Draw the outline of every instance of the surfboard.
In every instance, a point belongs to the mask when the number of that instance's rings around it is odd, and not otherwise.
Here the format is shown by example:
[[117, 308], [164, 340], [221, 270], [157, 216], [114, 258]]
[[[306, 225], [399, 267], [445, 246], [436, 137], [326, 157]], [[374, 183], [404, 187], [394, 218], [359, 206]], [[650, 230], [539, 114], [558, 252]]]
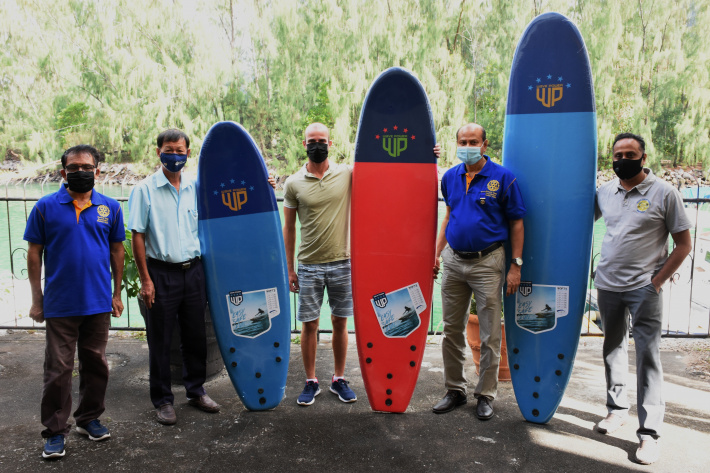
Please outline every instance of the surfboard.
[[535, 423], [546, 423], [552, 418], [562, 398], [570, 377], [579, 341], [589, 274], [593, 229], [597, 152], [596, 117], [592, 75], [584, 40], [572, 21], [559, 13], [545, 13], [532, 20], [521, 36], [512, 63], [503, 139], [503, 165], [516, 175], [528, 213], [524, 219], [525, 235], [520, 289], [515, 294], [504, 299], [506, 339], [513, 386], [518, 406], [525, 419]]
[[404, 69], [395, 67], [382, 72], [371, 85], [363, 103], [356, 140], [351, 207], [351, 241], [352, 275], [355, 328], [360, 365], [369, 403], [373, 411], [404, 412], [407, 408], [417, 381], [429, 326], [433, 286], [433, 271], [437, 216], [437, 164], [432, 150], [436, 142], [432, 114], [424, 88], [414, 75]]
[[244, 406], [251, 410], [263, 410], [276, 407], [284, 397], [290, 350], [290, 308], [286, 260], [280, 218], [273, 189], [267, 182], [268, 174], [263, 158], [253, 139], [241, 125], [233, 122], [219, 122], [211, 127], [204, 140], [200, 153], [197, 184], [199, 237], [205, 272], [208, 300], [218, 343], [229, 377]]

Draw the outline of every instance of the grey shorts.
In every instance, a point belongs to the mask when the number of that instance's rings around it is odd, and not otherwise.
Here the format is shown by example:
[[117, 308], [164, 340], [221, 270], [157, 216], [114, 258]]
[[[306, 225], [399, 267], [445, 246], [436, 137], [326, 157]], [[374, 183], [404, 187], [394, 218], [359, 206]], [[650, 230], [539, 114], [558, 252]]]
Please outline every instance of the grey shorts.
[[308, 322], [316, 320], [320, 317], [321, 308], [323, 301], [324, 291], [327, 287], [328, 299], [332, 315], [339, 317], [349, 317], [353, 315], [351, 272], [350, 259], [320, 264], [305, 264], [299, 263], [298, 267], [299, 293], [299, 305], [296, 319], [301, 322]]

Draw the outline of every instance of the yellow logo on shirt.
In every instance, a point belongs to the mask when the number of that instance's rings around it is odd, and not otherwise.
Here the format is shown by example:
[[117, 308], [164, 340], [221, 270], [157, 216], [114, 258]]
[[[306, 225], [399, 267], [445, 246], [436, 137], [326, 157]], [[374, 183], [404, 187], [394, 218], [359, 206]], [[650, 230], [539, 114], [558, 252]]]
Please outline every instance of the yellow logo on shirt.
[[97, 221], [101, 223], [105, 223], [108, 224], [108, 217], [110, 213], [110, 210], [108, 206], [104, 205], [100, 205], [97, 210], [98, 216]]
[[490, 180], [487, 186], [489, 188], [487, 189], [494, 192], [498, 190], [500, 186], [499, 182], [496, 180]]
[[650, 201], [646, 199], [641, 199], [637, 204], [637, 211], [640, 213], [645, 213], [648, 209], [650, 206]]

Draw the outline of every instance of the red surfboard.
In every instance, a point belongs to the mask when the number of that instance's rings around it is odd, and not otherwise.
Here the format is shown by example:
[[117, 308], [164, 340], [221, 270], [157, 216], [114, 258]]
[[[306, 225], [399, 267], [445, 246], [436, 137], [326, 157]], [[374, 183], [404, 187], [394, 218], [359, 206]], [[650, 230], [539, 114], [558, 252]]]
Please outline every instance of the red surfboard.
[[351, 212], [351, 251], [355, 330], [360, 364], [368, 398], [372, 409], [377, 411], [402, 412], [406, 410], [416, 385], [425, 346], [431, 311], [437, 215], [437, 166], [434, 154], [435, 132], [428, 98], [420, 82], [409, 72], [401, 68], [390, 68], [382, 73], [371, 85], [363, 104], [356, 140]]

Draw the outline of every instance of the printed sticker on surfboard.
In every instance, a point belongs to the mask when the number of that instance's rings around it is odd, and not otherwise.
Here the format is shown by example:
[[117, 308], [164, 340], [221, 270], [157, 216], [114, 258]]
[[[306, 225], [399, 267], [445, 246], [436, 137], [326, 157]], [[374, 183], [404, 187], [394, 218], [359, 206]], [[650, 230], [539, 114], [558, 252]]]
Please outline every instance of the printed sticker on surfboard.
[[422, 320], [419, 316], [427, 307], [427, 305], [418, 283], [411, 285], [389, 293], [381, 293], [374, 295], [371, 301], [381, 328], [384, 335], [389, 338], [406, 338], [420, 326]]
[[237, 336], [250, 338], [254, 338], [268, 331], [271, 327], [271, 319], [280, 313], [277, 288], [247, 292], [237, 291], [231, 291], [227, 296], [232, 332]]
[[[351, 216], [351, 250], [354, 320], [359, 359], [368, 401], [373, 411], [404, 412], [407, 408], [417, 382], [430, 322], [437, 215], [437, 161], [432, 149], [436, 144], [432, 117], [428, 99], [422, 85], [414, 75], [404, 69], [395, 67], [382, 72], [373, 82], [364, 100], [356, 140], [352, 187]], [[416, 283], [418, 290], [411, 288]]]
[[529, 282], [521, 283], [520, 288], [516, 295], [516, 309], [515, 318], [517, 326], [532, 333], [542, 333], [556, 328], [558, 317], [563, 317], [568, 314], [569, 286], [554, 286], [533, 284]]
[[[588, 284], [593, 228], [597, 153], [596, 116], [591, 68], [583, 38], [572, 21], [559, 13], [546, 13], [533, 19], [522, 34], [512, 62], [503, 140], [503, 165], [515, 175], [528, 212], [523, 220], [525, 233], [521, 272], [522, 283], [515, 295], [505, 297], [505, 327], [508, 357], [514, 391], [521, 412], [526, 420], [537, 423], [546, 423], [552, 418], [561, 400], [570, 377], [578, 345]], [[510, 245], [506, 255], [510, 264]]]

